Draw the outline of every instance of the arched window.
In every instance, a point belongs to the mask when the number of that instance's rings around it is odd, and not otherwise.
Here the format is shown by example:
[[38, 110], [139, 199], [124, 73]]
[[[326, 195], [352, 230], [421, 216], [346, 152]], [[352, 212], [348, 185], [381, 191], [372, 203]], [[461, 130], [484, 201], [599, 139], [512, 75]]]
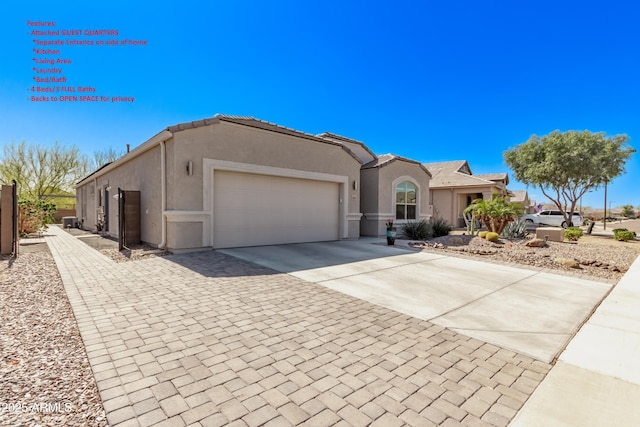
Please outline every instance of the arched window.
[[416, 186], [410, 182], [405, 181], [400, 183], [396, 187], [396, 219], [401, 220], [412, 219], [416, 219], [417, 209]]

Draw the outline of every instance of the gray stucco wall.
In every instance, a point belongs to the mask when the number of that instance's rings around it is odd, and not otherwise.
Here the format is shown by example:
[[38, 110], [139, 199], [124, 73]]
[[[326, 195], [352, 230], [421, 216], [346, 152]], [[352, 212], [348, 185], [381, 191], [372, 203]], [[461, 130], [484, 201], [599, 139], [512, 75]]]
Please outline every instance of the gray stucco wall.
[[[77, 189], [77, 193], [82, 194], [77, 205], [78, 218], [82, 220], [83, 208], [81, 204], [86, 203], [84, 221], [83, 225], [85, 229], [95, 231], [97, 222], [97, 203], [101, 189], [108, 185], [111, 189], [109, 193], [109, 207], [108, 211], [109, 225], [108, 235], [118, 237], [118, 201], [115, 197], [118, 187], [124, 190], [135, 190], [140, 191], [141, 215], [141, 241], [157, 246], [161, 241], [161, 220], [162, 216], [161, 203], [160, 158], [160, 147], [156, 146], [114, 169], [89, 181]], [[86, 202], [82, 199], [86, 193]]]

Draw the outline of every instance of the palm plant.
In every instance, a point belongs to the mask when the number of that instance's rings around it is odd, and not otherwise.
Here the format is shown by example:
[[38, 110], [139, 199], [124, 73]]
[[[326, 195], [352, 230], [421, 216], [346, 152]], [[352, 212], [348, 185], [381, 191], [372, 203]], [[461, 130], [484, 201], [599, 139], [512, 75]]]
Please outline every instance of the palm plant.
[[504, 197], [496, 197], [492, 200], [476, 199], [463, 211], [466, 213], [471, 213], [473, 218], [477, 218], [486, 226], [488, 230], [496, 233], [501, 234], [507, 224], [522, 215], [522, 206], [508, 202]]

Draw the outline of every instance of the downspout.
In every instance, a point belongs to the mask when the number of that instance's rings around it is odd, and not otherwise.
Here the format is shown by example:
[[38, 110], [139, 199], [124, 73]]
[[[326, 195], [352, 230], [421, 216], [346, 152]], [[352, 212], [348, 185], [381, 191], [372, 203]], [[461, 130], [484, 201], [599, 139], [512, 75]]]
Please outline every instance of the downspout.
[[97, 232], [98, 216], [98, 192], [97, 181], [97, 177], [94, 177], [94, 211], [94, 222]]
[[160, 155], [161, 186], [161, 243], [157, 246], [161, 249], [166, 248], [167, 242], [167, 221], [165, 213], [167, 204], [166, 197], [166, 167], [165, 163], [166, 151], [165, 140], [160, 140]]

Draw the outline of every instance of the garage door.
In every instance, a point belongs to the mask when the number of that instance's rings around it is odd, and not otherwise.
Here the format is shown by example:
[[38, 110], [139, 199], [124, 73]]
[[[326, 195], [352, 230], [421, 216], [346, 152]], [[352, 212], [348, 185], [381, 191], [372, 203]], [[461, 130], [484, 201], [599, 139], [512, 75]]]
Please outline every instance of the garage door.
[[339, 235], [339, 183], [224, 171], [216, 171], [214, 177], [214, 247], [221, 248], [321, 241], [337, 240]]

